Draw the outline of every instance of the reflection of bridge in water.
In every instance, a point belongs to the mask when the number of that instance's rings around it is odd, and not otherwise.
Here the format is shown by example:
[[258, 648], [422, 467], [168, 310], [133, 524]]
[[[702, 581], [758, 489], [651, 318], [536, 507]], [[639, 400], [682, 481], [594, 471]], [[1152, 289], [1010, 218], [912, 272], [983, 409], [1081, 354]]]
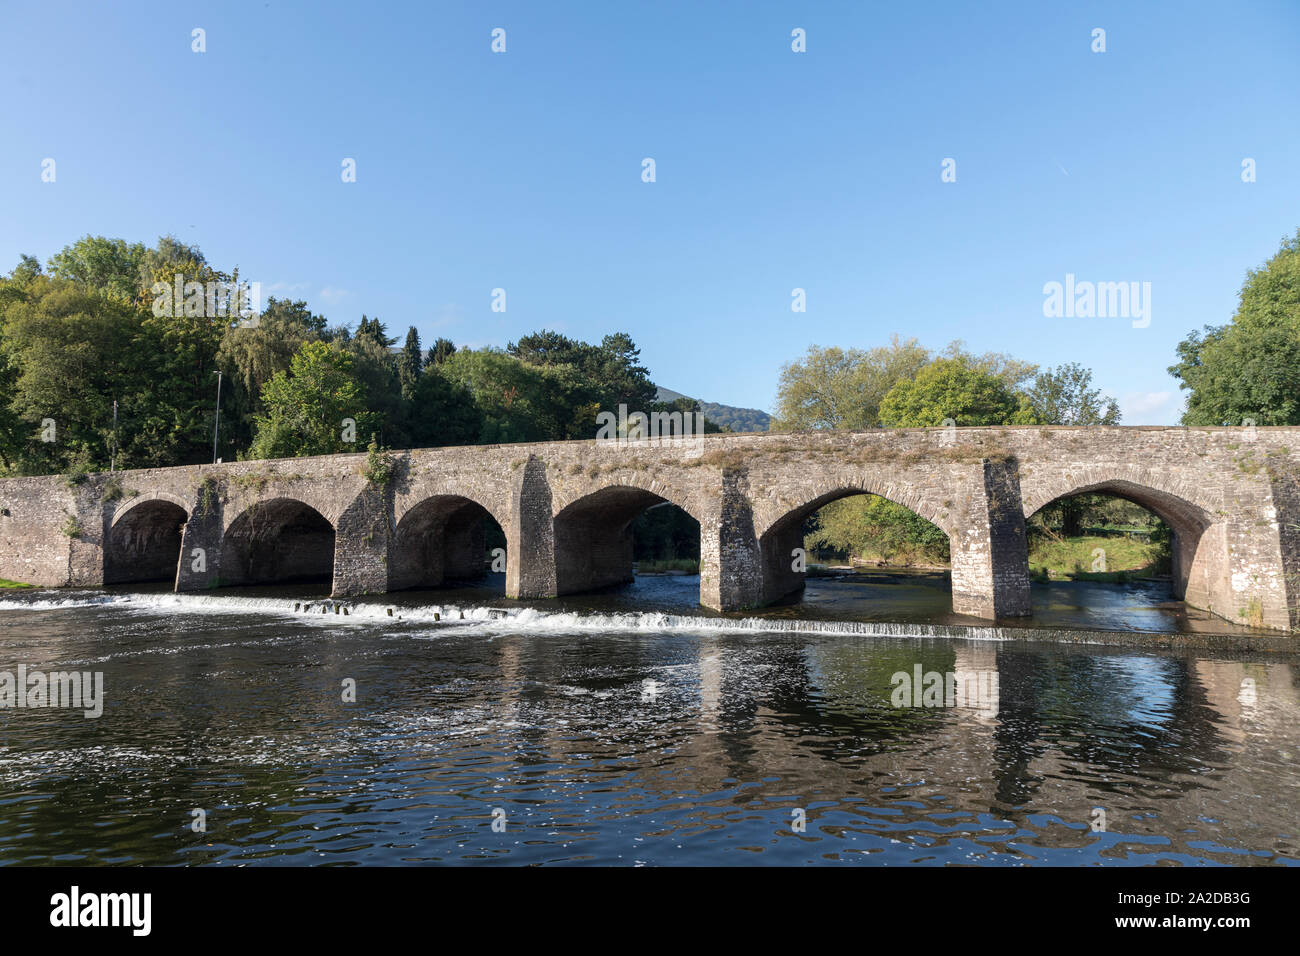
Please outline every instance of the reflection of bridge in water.
[[[674, 824], [691, 832], [762, 809], [808, 807], [808, 833], [862, 833], [945, 842], [986, 838], [977, 852], [995, 852], [1012, 836], [1029, 852], [1088, 848], [1078, 862], [1137, 855], [1203, 855], [1217, 846], [1223, 863], [1269, 862], [1272, 853], [1248, 857], [1239, 848], [1272, 845], [1272, 852], [1296, 860], [1295, 780], [1288, 771], [1300, 746], [1300, 671], [1289, 661], [1249, 662], [958, 641], [940, 644], [777, 641], [695, 636], [692, 662], [668, 642], [647, 642], [627, 666], [621, 698], [609, 704], [611, 728], [626, 719], [627, 697], [643, 679], [654, 679], [661, 691], [641, 704], [640, 720], [657, 728], [639, 762], [654, 764], [619, 782], [621, 788], [657, 793], [692, 810], [692, 821]], [[541, 639], [505, 635], [494, 652], [502, 694], [473, 700], [510, 730], [498, 731], [490, 746], [529, 754], [528, 764], [580, 767], [583, 780], [599, 790], [602, 763], [613, 773], [628, 756], [615, 728], [608, 742], [564, 735], [552, 696], [521, 691], [567, 683], [593, 694], [609, 690], [607, 673], [585, 686]], [[989, 718], [982, 707], [892, 708], [890, 675], [919, 663], [926, 669], [997, 673], [1000, 695]], [[1105, 810], [1105, 834], [1089, 830], [1097, 806]], [[600, 818], [575, 823], [578, 830], [599, 830]]]
[[392, 480], [380, 485], [366, 479], [364, 455], [274, 460], [100, 474], [70, 488], [62, 476], [0, 480], [0, 576], [47, 586], [83, 586], [166, 579], [179, 590], [321, 578], [340, 596], [441, 585], [444, 580], [482, 573], [486, 523], [497, 522], [506, 540], [506, 592], [509, 597], [538, 598], [585, 591], [632, 579], [631, 521], [650, 506], [671, 501], [700, 523], [701, 604], [721, 610], [760, 606], [802, 589], [805, 576], [794, 558], [806, 516], [838, 498], [870, 492], [900, 503], [938, 526], [950, 538], [953, 611], [986, 617], [1017, 616], [1030, 610], [1024, 519], [1054, 501], [1089, 491], [1129, 498], [1160, 516], [1172, 528], [1174, 594], [1227, 619], [1279, 629], [1300, 628], [1300, 428], [1225, 429], [1020, 427], [706, 436], [702, 441], [612, 446], [575, 442], [416, 450], [398, 455]]

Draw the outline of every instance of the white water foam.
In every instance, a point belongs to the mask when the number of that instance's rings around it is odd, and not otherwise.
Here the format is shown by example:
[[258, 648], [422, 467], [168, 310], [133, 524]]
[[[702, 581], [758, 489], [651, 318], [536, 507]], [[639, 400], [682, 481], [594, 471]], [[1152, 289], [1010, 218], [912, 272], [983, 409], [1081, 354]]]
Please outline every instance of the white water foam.
[[35, 598], [0, 597], [0, 611], [64, 610], [105, 605], [126, 612], [264, 616], [296, 619], [310, 624], [362, 626], [416, 624], [433, 631], [445, 627], [466, 628], [489, 635], [513, 633], [642, 632], [710, 634], [723, 633], [789, 633], [878, 637], [945, 638], [1003, 641], [1015, 636], [1006, 628], [974, 626], [776, 619], [756, 617], [732, 618], [650, 611], [626, 612], [553, 611], [517, 606], [435, 604], [411, 606], [368, 601], [349, 601], [326, 598], [305, 599], [271, 598], [186, 593], [114, 594], [83, 592], [57, 598], [52, 591]]

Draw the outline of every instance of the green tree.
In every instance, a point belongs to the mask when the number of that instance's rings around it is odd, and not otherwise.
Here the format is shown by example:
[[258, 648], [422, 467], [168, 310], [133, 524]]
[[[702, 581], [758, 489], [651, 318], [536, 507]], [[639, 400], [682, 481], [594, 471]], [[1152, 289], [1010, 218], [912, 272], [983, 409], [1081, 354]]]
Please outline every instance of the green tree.
[[20, 254], [20, 261], [8, 278], [14, 283], [23, 284], [39, 275], [43, 274], [42, 266], [38, 259], [27, 254]]
[[456, 350], [454, 343], [448, 339], [440, 337], [435, 342], [434, 346], [427, 351], [425, 358], [425, 366], [438, 366], [444, 363]]
[[390, 348], [396, 343], [396, 339], [388, 337], [386, 326], [377, 318], [369, 319], [363, 314], [353, 340], [370, 340], [385, 350]]
[[880, 403], [898, 382], [912, 378], [930, 360], [929, 352], [914, 339], [902, 341], [895, 334], [890, 345], [866, 350], [810, 347], [804, 358], [781, 367], [775, 427], [782, 430], [850, 428], [858, 429], [880, 426]]
[[410, 438], [407, 432], [407, 404], [404, 400], [399, 376], [398, 357], [392, 350], [393, 340], [388, 337], [378, 320], [372, 320], [367, 332], [358, 334], [341, 346], [353, 356], [356, 377], [361, 384], [374, 417], [373, 422], [382, 444], [392, 447], [410, 447]]
[[1036, 423], [1052, 425], [1118, 425], [1121, 418], [1119, 407], [1113, 398], [1103, 398], [1099, 389], [1091, 389], [1092, 372], [1076, 363], [1069, 363], [1038, 374], [1026, 392]]
[[[61, 472], [76, 464], [108, 467], [113, 400], [118, 398], [129, 412], [148, 407], [153, 384], [140, 364], [142, 331], [138, 312], [126, 301], [67, 280], [39, 276], [29, 280], [18, 299], [7, 297], [0, 346], [7, 396], [7, 416], [1, 424], [8, 433], [4, 456], [11, 468], [27, 473]], [[155, 435], [131, 436], [124, 444], [124, 465], [157, 465], [159, 452], [150, 445]], [[53, 423], [53, 432], [46, 429], [47, 420]]]
[[[354, 356], [338, 343], [316, 341], [306, 343], [291, 361], [288, 372], [277, 372], [265, 385], [261, 398], [266, 413], [256, 417], [256, 433], [249, 453], [251, 458], [282, 458], [359, 451], [358, 441], [364, 441], [373, 436], [377, 417], [367, 409], [365, 389], [357, 377]], [[345, 419], [355, 421], [355, 441], [345, 441]]]
[[507, 353], [525, 365], [540, 368], [542, 389], [534, 398], [533, 404], [550, 438], [557, 439], [593, 437], [596, 432], [596, 416], [602, 410], [615, 411], [620, 404], [628, 405], [630, 411], [650, 411], [658, 392], [639, 360], [639, 350], [625, 332], [605, 336], [599, 346], [572, 339], [557, 332], [545, 330], [523, 337], [507, 346]]
[[959, 358], [939, 358], [922, 368], [913, 380], [904, 380], [895, 385], [881, 402], [880, 415], [882, 423], [888, 427], [937, 427], [950, 420], [961, 426], [1023, 424], [1034, 424], [1033, 411], [1027, 398], [1010, 387], [1002, 377]]
[[949, 543], [947, 535], [935, 525], [903, 506], [877, 495], [861, 495], [838, 500], [820, 509], [805, 531], [805, 546], [811, 551], [829, 550], [847, 555], [851, 559], [878, 558], [889, 564], [901, 561], [908, 565], [926, 561], [945, 562], [949, 559]]
[[141, 266], [145, 259], [146, 247], [140, 243], [128, 243], [124, 240], [87, 235], [49, 258], [47, 265], [50, 276], [72, 281], [82, 288], [98, 290], [109, 296], [126, 301], [136, 300], [141, 282]]
[[478, 439], [479, 443], [498, 443], [551, 440], [554, 426], [547, 413], [545, 370], [518, 360], [500, 349], [485, 348], [476, 350], [461, 349], [448, 358], [438, 371], [471, 394], [475, 404], [483, 414], [483, 427]]
[[472, 444], [479, 440], [484, 431], [485, 417], [470, 390], [446, 377], [438, 368], [427, 367], [417, 382], [411, 399], [409, 432], [413, 447], [437, 447]]
[[305, 302], [284, 300], [269, 297], [255, 323], [237, 323], [225, 329], [215, 361], [224, 374], [222, 427], [223, 439], [237, 450], [246, 450], [251, 443], [256, 417], [265, 413], [261, 398], [264, 387], [277, 372], [288, 372], [292, 360], [305, 343], [318, 340], [325, 334], [325, 318], [312, 313]]
[[1177, 346], [1178, 362], [1168, 370], [1189, 393], [1182, 423], [1188, 425], [1239, 425], [1247, 418], [1260, 425], [1300, 425], [1300, 230], [1294, 237], [1283, 241], [1278, 252], [1259, 269], [1249, 271], [1240, 293], [1238, 309], [1228, 326], [1206, 326], [1203, 334], [1194, 331]]
[[989, 352], [978, 354], [968, 351], [963, 340], [954, 340], [936, 357], [959, 360], [974, 369], [985, 372], [999, 379], [1010, 389], [1019, 389], [1038, 372], [1038, 366], [1032, 363], [1017, 359], [1005, 353]]
[[398, 359], [398, 375], [403, 399], [408, 401], [412, 398], [423, 368], [423, 358], [419, 335], [415, 327], [411, 326], [408, 331], [402, 352]]

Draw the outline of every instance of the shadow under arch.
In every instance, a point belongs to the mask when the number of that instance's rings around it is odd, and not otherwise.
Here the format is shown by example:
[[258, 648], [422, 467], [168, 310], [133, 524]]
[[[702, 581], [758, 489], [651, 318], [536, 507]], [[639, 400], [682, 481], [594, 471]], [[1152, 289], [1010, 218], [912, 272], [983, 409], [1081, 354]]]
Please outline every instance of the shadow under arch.
[[314, 508], [297, 499], [282, 497], [255, 503], [238, 515], [228, 526], [223, 537], [219, 582], [221, 586], [300, 582], [332, 582], [336, 530], [332, 524]]
[[1184, 600], [1191, 600], [1201, 606], [1208, 606], [1208, 557], [1201, 548], [1208, 538], [1207, 532], [1215, 525], [1213, 517], [1207, 510], [1176, 494], [1124, 479], [1109, 479], [1075, 486], [1026, 511], [1026, 520], [1055, 503], [1086, 494], [1104, 494], [1130, 501], [1156, 515], [1169, 527], [1171, 534], [1171, 578], [1174, 597]]
[[678, 503], [648, 490], [630, 485], [610, 485], [584, 495], [571, 502], [553, 516], [556, 595], [572, 594], [630, 582], [634, 579], [634, 539], [631, 526], [637, 517], [652, 507], [666, 504], [678, 507], [698, 524], [698, 519]]
[[951, 540], [952, 531], [942, 524], [942, 517], [918, 501], [900, 501], [896, 498], [869, 487], [838, 486], [812, 498], [775, 519], [759, 537], [763, 595], [768, 603], [787, 598], [802, 591], [806, 583], [806, 574], [795, 569], [795, 549], [802, 549], [804, 545], [803, 529], [805, 521], [816, 512], [836, 501], [857, 496], [873, 495], [907, 510], [934, 525]]
[[186, 507], [168, 498], [154, 497], [134, 502], [119, 510], [113, 517], [105, 551], [104, 581], [105, 585], [154, 581], [175, 581], [180, 558], [183, 528], [189, 517]]
[[488, 570], [487, 559], [489, 547], [504, 546], [504, 533], [498, 521], [487, 508], [470, 498], [454, 494], [434, 494], [409, 507], [398, 521], [390, 541], [388, 561], [388, 587], [390, 591], [439, 587], [449, 580], [479, 578]]

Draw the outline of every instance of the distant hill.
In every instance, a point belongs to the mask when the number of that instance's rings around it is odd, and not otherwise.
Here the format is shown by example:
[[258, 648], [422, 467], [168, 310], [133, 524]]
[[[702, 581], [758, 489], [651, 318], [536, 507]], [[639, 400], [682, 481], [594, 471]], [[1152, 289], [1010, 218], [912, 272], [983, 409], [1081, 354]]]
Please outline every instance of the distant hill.
[[[701, 409], [707, 422], [738, 432], [761, 432], [770, 429], [771, 416], [761, 410], [749, 408], [743, 408], [699, 400]], [[670, 402], [687, 396], [667, 388], [659, 387], [657, 398], [660, 401]]]

